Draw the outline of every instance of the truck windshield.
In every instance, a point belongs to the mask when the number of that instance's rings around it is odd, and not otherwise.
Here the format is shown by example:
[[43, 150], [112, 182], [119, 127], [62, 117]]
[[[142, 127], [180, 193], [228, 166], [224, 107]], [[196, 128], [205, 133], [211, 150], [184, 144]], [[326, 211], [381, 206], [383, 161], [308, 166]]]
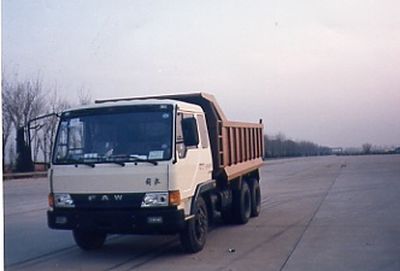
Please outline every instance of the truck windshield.
[[167, 160], [171, 159], [172, 147], [172, 105], [147, 105], [145, 106], [132, 106], [100, 108], [66, 112], [61, 117], [54, 150], [53, 159], [53, 164], [69, 164], [86, 163], [91, 165], [95, 163], [108, 163], [136, 161], [154, 161]]

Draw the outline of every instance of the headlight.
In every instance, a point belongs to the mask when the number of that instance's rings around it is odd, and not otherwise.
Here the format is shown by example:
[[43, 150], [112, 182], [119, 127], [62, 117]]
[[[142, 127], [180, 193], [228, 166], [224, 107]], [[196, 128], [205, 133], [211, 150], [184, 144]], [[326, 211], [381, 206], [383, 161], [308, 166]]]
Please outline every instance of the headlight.
[[61, 194], [54, 194], [54, 201], [55, 207], [70, 208], [76, 207], [73, 200], [70, 195], [70, 194], [63, 193]]
[[142, 202], [141, 207], [161, 207], [168, 206], [168, 192], [155, 192], [151, 193], [146, 193], [144, 197]]

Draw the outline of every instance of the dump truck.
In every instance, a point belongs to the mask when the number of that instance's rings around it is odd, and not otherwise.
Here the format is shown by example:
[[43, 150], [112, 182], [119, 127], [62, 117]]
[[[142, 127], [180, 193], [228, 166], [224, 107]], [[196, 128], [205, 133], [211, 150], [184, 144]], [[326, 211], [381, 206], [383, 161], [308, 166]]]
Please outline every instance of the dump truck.
[[202, 250], [205, 245], [209, 225], [218, 221], [229, 223], [246, 224], [250, 218], [259, 216], [261, 205], [260, 178], [259, 169], [262, 165], [264, 147], [262, 122], [248, 123], [228, 121], [214, 97], [205, 93], [182, 94], [97, 100], [94, 104], [71, 109], [61, 113], [50, 168], [48, 173], [50, 186], [49, 207], [47, 214], [48, 226], [53, 229], [72, 230], [75, 242], [83, 251], [102, 247], [108, 234], [179, 234], [184, 251], [192, 253]]

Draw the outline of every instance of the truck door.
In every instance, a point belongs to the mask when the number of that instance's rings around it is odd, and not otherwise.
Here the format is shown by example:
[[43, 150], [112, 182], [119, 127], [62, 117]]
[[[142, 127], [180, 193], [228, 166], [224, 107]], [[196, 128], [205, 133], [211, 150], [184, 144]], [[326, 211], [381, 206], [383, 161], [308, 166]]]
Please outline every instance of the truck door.
[[[177, 187], [181, 192], [182, 198], [187, 198], [193, 195], [197, 185], [211, 179], [212, 165], [211, 156], [211, 152], [209, 144], [207, 130], [205, 122], [204, 115], [190, 113], [178, 112], [176, 122], [176, 150], [177, 162], [174, 166], [172, 172], [171, 185]], [[198, 139], [198, 145], [187, 146], [185, 143], [185, 128], [182, 124], [184, 120], [191, 118], [196, 121], [196, 131]]]

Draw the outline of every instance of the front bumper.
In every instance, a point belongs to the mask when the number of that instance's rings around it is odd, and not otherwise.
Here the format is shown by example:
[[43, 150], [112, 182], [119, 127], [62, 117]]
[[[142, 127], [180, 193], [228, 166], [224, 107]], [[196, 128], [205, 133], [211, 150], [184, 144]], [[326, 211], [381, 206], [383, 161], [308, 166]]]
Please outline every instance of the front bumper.
[[155, 233], [162, 234], [176, 233], [182, 231], [185, 226], [185, 218], [183, 210], [177, 210], [175, 206], [174, 208], [135, 209], [133, 210], [106, 210], [76, 209], [63, 209], [59, 208], [47, 211], [48, 226], [53, 229], [85, 229], [119, 234], [126, 233], [136, 233], [151, 234]]

